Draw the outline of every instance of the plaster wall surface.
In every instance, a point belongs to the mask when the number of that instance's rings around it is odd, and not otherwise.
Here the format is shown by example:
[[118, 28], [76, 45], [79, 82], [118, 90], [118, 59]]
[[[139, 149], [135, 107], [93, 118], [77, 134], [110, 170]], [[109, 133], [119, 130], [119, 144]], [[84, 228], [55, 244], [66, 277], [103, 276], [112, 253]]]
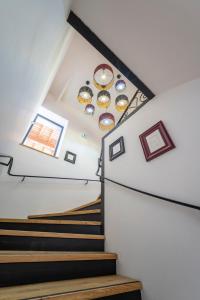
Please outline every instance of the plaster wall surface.
[[[161, 200], [134, 192], [118, 186], [112, 183], [106, 182], [105, 187], [105, 197], [106, 251], [113, 251], [119, 253], [118, 273], [140, 279], [144, 284], [143, 300], [178, 300], [199, 299], [199, 288], [200, 266], [199, 259], [200, 243], [198, 238], [200, 227], [200, 215], [198, 211], [165, 202]], [[167, 92], [157, 97], [146, 105], [105, 139], [105, 173], [106, 177], [144, 191], [164, 196], [180, 201], [191, 203], [200, 206], [200, 195], [199, 182], [200, 174], [199, 153], [200, 143], [198, 130], [200, 126], [199, 111], [199, 90], [200, 80], [197, 79]], [[162, 119], [176, 146], [173, 150], [149, 162], [146, 163], [138, 135]], [[109, 161], [109, 145], [120, 136], [124, 136], [125, 148], [125, 153], [113, 161]]]
[[[44, 100], [65, 52], [70, 43], [70, 29], [66, 19], [70, 9], [71, 1], [53, 0], [9, 0], [0, 2], [0, 35], [1, 39], [0, 58], [0, 153], [14, 156], [13, 172], [19, 174], [42, 175], [64, 177], [79, 177], [94, 178], [97, 166], [98, 152], [88, 141], [83, 139], [75, 133], [66, 131], [58, 159], [34, 151], [20, 145], [30, 123]], [[63, 183], [31, 180], [26, 181], [22, 184], [19, 179], [6, 176], [6, 167], [0, 167], [0, 217], [22, 217], [30, 213], [34, 213], [65, 210], [69, 208], [94, 199], [99, 195], [99, 183], [85, 186], [82, 182], [78, 188], [76, 183], [63, 181]], [[66, 150], [77, 153], [77, 161], [75, 165], [65, 162], [64, 158]]]

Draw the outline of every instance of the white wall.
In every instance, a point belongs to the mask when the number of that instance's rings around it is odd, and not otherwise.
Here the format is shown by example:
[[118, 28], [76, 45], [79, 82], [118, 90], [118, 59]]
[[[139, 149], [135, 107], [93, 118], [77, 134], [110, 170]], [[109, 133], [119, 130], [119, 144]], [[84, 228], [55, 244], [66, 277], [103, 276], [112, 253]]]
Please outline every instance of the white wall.
[[[1, 113], [0, 118], [1, 124], [0, 128], [1, 150], [7, 150], [16, 147], [16, 143], [24, 133], [25, 128], [30, 120], [34, 112], [43, 101], [53, 75], [58, 66], [61, 52], [68, 29], [65, 18], [64, 6], [62, 0], [55, 1], [51, 0], [46, 0], [42, 1], [36, 0], [9, 0], [7, 1], [0, 1], [0, 35], [1, 39], [0, 56], [0, 91]], [[68, 0], [68, 11], [70, 2]]]
[[[62, 180], [64, 181], [41, 179], [27, 179], [22, 183], [20, 178], [10, 177], [6, 175], [7, 167], [2, 166], [0, 169], [0, 217], [25, 217], [29, 214], [33, 214], [51, 212], [60, 212], [83, 204], [95, 200], [100, 193], [100, 183], [96, 182], [90, 182], [86, 186], [84, 181], [79, 182]], [[69, 132], [66, 132], [59, 156], [59, 158], [51, 157], [23, 146], [18, 145], [15, 150], [14, 157], [14, 163], [12, 173], [17, 174], [24, 174], [50, 176], [84, 178], [99, 179], [95, 175], [97, 168], [98, 156], [98, 152], [90, 147], [87, 141], [79, 136], [73, 135]], [[76, 163], [74, 164], [64, 161], [64, 157], [67, 149], [77, 154]]]
[[[199, 257], [200, 243], [198, 237], [200, 226], [200, 216], [198, 211], [172, 204], [133, 192], [110, 183], [106, 183], [105, 221], [106, 225], [106, 250], [119, 252], [118, 273], [138, 278], [143, 281], [144, 287], [143, 300], [178, 300], [199, 299], [199, 284], [200, 270]], [[199, 153], [200, 144], [198, 130], [200, 126], [199, 111], [200, 107], [199, 100], [199, 90], [200, 80], [197, 79], [157, 97], [105, 139], [106, 151], [105, 149], [106, 163], [105, 176], [112, 179], [148, 192], [158, 194], [178, 200], [200, 205], [199, 194], [199, 180], [200, 176]], [[176, 146], [175, 149], [149, 162], [145, 161], [138, 135], [160, 120], [164, 122], [168, 131]], [[110, 163], [108, 157], [108, 145], [121, 136], [124, 136], [126, 153]]]
[[[22, 183], [20, 178], [10, 177], [6, 175], [7, 167], [0, 167], [0, 217], [25, 217], [29, 214], [33, 214], [51, 212], [60, 212], [83, 204], [95, 200], [100, 193], [100, 183], [96, 182], [90, 182], [86, 186], [84, 181], [79, 182], [62, 180], [63, 181], [42, 179], [27, 179]], [[50, 176], [84, 178], [98, 179], [95, 175], [97, 167], [98, 153], [92, 149], [87, 145], [87, 140], [79, 141], [80, 136], [74, 136], [74, 140], [67, 131], [64, 139], [58, 159], [38, 152], [19, 145], [16, 149], [14, 156], [14, 163], [12, 173], [17, 174], [24, 174]], [[72, 164], [63, 160], [67, 149], [77, 154], [76, 164]]]
[[[13, 172], [26, 174], [71, 177], [94, 177], [97, 165], [98, 152], [94, 149], [90, 149], [88, 142], [75, 135], [71, 135], [69, 140], [67, 131], [58, 160], [19, 145], [23, 138], [30, 122], [44, 99], [70, 41], [70, 30], [66, 20], [70, 7], [70, 1], [54, 0], [9, 0], [0, 2], [0, 108], [0, 153], [14, 156], [15, 162]], [[87, 188], [81, 186], [78, 195], [77, 188], [74, 184], [64, 182], [58, 186], [56, 182], [51, 184], [32, 181], [28, 183], [18, 184], [19, 179], [12, 179], [4, 175], [7, 168], [3, 168], [3, 174], [0, 179], [0, 216], [24, 216], [30, 213], [66, 209], [72, 206], [80, 205], [80, 201], [93, 200], [99, 193], [99, 188], [95, 185], [90, 184]], [[63, 160], [66, 149], [77, 153], [77, 164], [73, 165]]]
[[27, 179], [23, 183], [15, 178], [12, 182], [0, 182], [0, 199], [1, 203], [0, 208], [0, 217], [9, 218], [25, 218], [31, 214], [37, 214], [51, 212], [62, 212], [80, 205], [87, 203], [96, 199], [98, 195], [97, 191], [99, 190], [99, 183], [94, 183], [86, 185], [82, 182], [66, 181], [61, 182], [59, 181], [41, 180], [33, 179], [35, 180]]
[[[200, 107], [199, 96], [199, 88], [200, 80], [195, 80], [170, 91], [157, 97], [146, 105], [112, 134], [106, 138], [106, 144], [110, 144], [123, 134], [124, 138], [127, 154], [112, 162], [108, 162], [106, 170], [106, 177], [115, 174], [115, 180], [121, 179], [122, 174], [124, 184], [133, 185], [138, 188], [186, 202], [199, 204], [199, 191], [198, 187], [200, 172], [200, 166], [198, 162], [200, 142], [198, 129], [200, 125], [199, 112]], [[171, 137], [175, 144], [176, 148], [169, 152], [147, 163], [145, 160], [139, 138], [138, 136], [161, 119], [163, 121]], [[127, 176], [127, 165], [131, 172], [131, 176]], [[106, 153], [108, 159], [108, 150]]]

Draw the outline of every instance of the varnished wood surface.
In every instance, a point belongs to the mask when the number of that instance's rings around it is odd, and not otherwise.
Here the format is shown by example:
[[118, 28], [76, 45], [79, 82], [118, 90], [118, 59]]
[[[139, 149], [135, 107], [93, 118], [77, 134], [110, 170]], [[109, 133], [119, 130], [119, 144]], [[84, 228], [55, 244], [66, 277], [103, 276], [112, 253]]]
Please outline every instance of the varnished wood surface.
[[65, 212], [49, 214], [32, 215], [28, 216], [29, 219], [36, 218], [52, 217], [61, 216], [79, 215], [93, 214], [97, 214], [101, 213], [101, 210], [99, 209], [93, 209], [95, 210], [91, 210], [75, 211]]
[[84, 234], [64, 233], [44, 232], [33, 231], [29, 231], [11, 230], [6, 230], [0, 229], [0, 236], [15, 236], [34, 237], [38, 237], [43, 238], [41, 237], [53, 238], [57, 238], [80, 239], [84, 239], [103, 240], [104, 238], [104, 236], [102, 235]]
[[20, 223], [37, 224], [47, 224], [60, 225], [58, 224], [67, 225], [83, 225], [96, 226], [101, 225], [101, 222], [97, 221], [87, 221], [69, 220], [54, 220], [36, 219], [14, 219], [4, 218], [0, 218], [0, 223]]
[[75, 300], [83, 300], [96, 299], [100, 297], [104, 297], [118, 294], [142, 289], [142, 285], [139, 281], [125, 277], [116, 275], [110, 275], [108, 276], [104, 276], [89, 278], [71, 280], [45, 283], [39, 284], [34, 284], [21, 286], [1, 288], [0, 291], [0, 300], [11, 300], [34, 299], [51, 299], [62, 300], [66, 299]]
[[0, 264], [3, 263], [15, 263], [36, 262], [40, 262], [61, 261], [78, 261], [99, 260], [116, 260], [117, 258], [117, 254], [113, 253], [99, 252], [74, 252], [44, 251], [0, 251]]
[[101, 299], [105, 297], [117, 295], [121, 294], [121, 299], [123, 299], [123, 294], [126, 293], [140, 290], [141, 286], [142, 285], [138, 282], [135, 282], [131, 283], [123, 284], [119, 285], [115, 285], [108, 287], [106, 287], [98, 288], [86, 291], [81, 291], [69, 293], [64, 293], [59, 295], [55, 295], [42, 297], [32, 298], [34, 300], [84, 300]]
[[90, 202], [84, 205], [82, 205], [78, 207], [65, 211], [66, 212], [70, 212], [80, 210], [84, 208], [89, 207], [93, 205], [95, 205], [101, 203], [101, 199], [99, 197], [97, 200]]

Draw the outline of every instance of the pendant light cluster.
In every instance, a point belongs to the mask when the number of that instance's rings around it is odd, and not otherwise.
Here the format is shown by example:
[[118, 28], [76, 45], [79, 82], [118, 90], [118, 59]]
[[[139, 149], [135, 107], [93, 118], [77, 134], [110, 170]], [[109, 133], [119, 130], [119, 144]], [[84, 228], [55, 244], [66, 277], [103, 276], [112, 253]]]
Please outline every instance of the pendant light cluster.
[[97, 105], [102, 108], [108, 108], [111, 102], [111, 97], [109, 92], [105, 90], [103, 90], [99, 92], [97, 96]]
[[111, 130], [115, 125], [115, 119], [113, 115], [113, 114], [107, 112], [102, 114], [99, 117], [99, 125], [100, 129], [105, 130]]
[[126, 88], [126, 84], [124, 80], [118, 80], [115, 85], [115, 89], [119, 92], [121, 92], [125, 90]]
[[111, 88], [114, 82], [114, 74], [112, 69], [109, 65], [105, 64], [99, 64], [101, 65], [97, 66], [94, 72], [93, 78], [94, 84], [95, 85], [97, 89], [102, 90], [107, 90]]
[[92, 102], [93, 94], [92, 90], [91, 88], [87, 86], [84, 86], [80, 88], [78, 96], [78, 99], [81, 104], [90, 104]]
[[[97, 105], [102, 109], [106, 109], [110, 106], [111, 102], [111, 96], [108, 90], [113, 86], [114, 82], [114, 73], [111, 67], [107, 64], [100, 64], [95, 68], [93, 76], [93, 82], [95, 87], [99, 90], [96, 101]], [[80, 89], [77, 97], [80, 103], [85, 105], [85, 113], [92, 116], [95, 112], [95, 107], [92, 103], [93, 97], [93, 91], [89, 86], [90, 82], [86, 80], [86, 85], [82, 86]], [[120, 75], [117, 75], [117, 80], [114, 86], [116, 91], [121, 94], [116, 97], [115, 102], [115, 107], [118, 112], [123, 112], [127, 107], [129, 103], [128, 97], [122, 93], [126, 88], [126, 81], [122, 80]], [[103, 112], [99, 117], [99, 128], [102, 130], [111, 130], [115, 125], [115, 118], [113, 114], [108, 112]]]
[[120, 95], [116, 97], [115, 104], [116, 109], [120, 112], [121, 112], [125, 111], [129, 103], [128, 97], [125, 95]]
[[89, 115], [93, 115], [95, 111], [95, 106], [91, 104], [87, 104], [85, 108], [85, 113]]

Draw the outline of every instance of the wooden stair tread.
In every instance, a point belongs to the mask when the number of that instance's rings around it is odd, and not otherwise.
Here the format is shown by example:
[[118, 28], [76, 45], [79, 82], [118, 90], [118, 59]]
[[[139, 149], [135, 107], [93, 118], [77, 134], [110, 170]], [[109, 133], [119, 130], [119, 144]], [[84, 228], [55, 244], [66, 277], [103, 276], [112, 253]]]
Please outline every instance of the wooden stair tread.
[[4, 218], [0, 218], [0, 223], [20, 223], [37, 224], [46, 224], [61, 225], [59, 224], [66, 225], [83, 225], [96, 226], [101, 225], [101, 222], [97, 221], [88, 221], [70, 220], [55, 220], [37, 219], [14, 219]]
[[61, 261], [81, 261], [86, 260], [84, 261], [91, 260], [116, 260], [117, 258], [117, 254], [113, 253], [103, 252], [76, 252], [50, 251], [0, 251], [0, 263], [15, 263], [36, 262], [40, 262]]
[[64, 212], [58, 213], [42, 214], [36, 215], [32, 215], [28, 216], [28, 219], [37, 218], [44, 218], [60, 216], [80, 215], [93, 214], [100, 214], [101, 212], [101, 210], [99, 209], [96, 209], [92, 210], [85, 210]]
[[81, 300], [96, 299], [102, 297], [128, 292], [142, 290], [142, 285], [139, 281], [125, 277], [117, 275], [107, 275], [109, 276], [104, 276], [71, 280], [67, 280], [61, 281], [51, 282], [35, 284], [1, 288], [0, 291], [0, 300], [11, 300], [34, 299], [56, 299], [61, 300], [65, 299], [76, 300], [83, 299]]
[[66, 212], [70, 212], [80, 210], [85, 208], [88, 207], [98, 204], [102, 203], [101, 202], [101, 198], [97, 198], [97, 199], [88, 203], [72, 209], [65, 211]]
[[8, 230], [0, 229], [0, 236], [22, 236], [29, 237], [54, 238], [61, 238], [80, 239], [86, 239], [99, 240], [103, 240], [105, 236], [101, 235], [85, 234], [66, 233], [48, 232], [30, 231], [12, 230]]

